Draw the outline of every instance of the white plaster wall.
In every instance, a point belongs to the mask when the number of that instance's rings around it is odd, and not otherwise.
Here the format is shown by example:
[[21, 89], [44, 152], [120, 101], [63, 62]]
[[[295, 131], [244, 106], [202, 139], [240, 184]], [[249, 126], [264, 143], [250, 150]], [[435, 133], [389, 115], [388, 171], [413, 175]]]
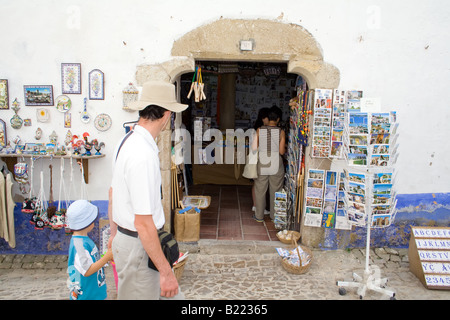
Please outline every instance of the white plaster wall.
[[[137, 114], [122, 111], [122, 90], [134, 77], [137, 65], [163, 62], [169, 59], [173, 41], [197, 27], [221, 18], [252, 19], [261, 18], [302, 25], [313, 35], [322, 47], [325, 61], [335, 65], [341, 72], [341, 89], [364, 89], [365, 96], [381, 98], [383, 111], [397, 110], [400, 122], [398, 193], [421, 193], [450, 192], [449, 165], [450, 148], [448, 143], [450, 115], [446, 100], [447, 87], [450, 83], [449, 51], [450, 3], [445, 0], [370, 0], [303, 0], [207, 1], [193, 0], [188, 2], [180, 0], [158, 1], [128, 0], [63, 1], [49, 0], [34, 1], [16, 0], [0, 0], [2, 34], [0, 56], [0, 79], [9, 79], [10, 104], [16, 96], [22, 105], [19, 115], [23, 118], [32, 118], [33, 127], [14, 130], [8, 125], [9, 139], [18, 134], [26, 142], [34, 142], [34, 131], [40, 125], [46, 138], [55, 129], [62, 141], [67, 131], [63, 125], [63, 115], [51, 107], [51, 123], [37, 123], [34, 107], [24, 106], [23, 85], [38, 84], [53, 84], [55, 98], [61, 93], [60, 65], [64, 62], [78, 62], [82, 64], [83, 94], [72, 96], [72, 134], [81, 134], [86, 131], [106, 143], [105, 158], [90, 162], [89, 198], [94, 201], [107, 199], [114, 145], [124, 133], [121, 123], [136, 119]], [[83, 98], [87, 96], [88, 72], [95, 68], [101, 69], [105, 74], [106, 95], [103, 101], [88, 101], [88, 111], [93, 118], [100, 113], [107, 113], [113, 118], [113, 127], [107, 132], [97, 132], [92, 122], [86, 125], [79, 122], [79, 115], [83, 107]], [[13, 114], [13, 110], [0, 110], [0, 117], [8, 123]], [[41, 168], [49, 168], [46, 161]]]

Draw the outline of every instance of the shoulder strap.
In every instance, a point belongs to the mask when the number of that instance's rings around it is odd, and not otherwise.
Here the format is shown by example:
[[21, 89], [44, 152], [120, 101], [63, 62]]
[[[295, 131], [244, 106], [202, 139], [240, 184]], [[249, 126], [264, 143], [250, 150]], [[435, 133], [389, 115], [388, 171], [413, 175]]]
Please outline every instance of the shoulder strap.
[[116, 156], [116, 161], [119, 154], [120, 150], [122, 147], [124, 143], [131, 135], [134, 131], [132, 129], [123, 139], [118, 149]]

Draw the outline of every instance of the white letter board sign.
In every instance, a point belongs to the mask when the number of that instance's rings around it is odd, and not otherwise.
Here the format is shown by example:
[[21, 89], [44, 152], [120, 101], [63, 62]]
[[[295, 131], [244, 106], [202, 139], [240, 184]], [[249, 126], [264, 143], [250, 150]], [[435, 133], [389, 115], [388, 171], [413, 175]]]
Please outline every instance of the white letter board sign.
[[409, 258], [410, 270], [422, 283], [427, 289], [437, 289], [450, 290], [450, 228], [446, 227], [411, 227], [411, 236], [409, 246]]

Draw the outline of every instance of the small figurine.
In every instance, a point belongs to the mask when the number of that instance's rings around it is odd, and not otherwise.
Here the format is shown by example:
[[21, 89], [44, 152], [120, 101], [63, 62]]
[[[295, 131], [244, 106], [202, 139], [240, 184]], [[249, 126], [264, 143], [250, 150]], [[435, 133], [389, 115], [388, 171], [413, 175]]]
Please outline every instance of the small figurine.
[[38, 127], [35, 134], [35, 138], [36, 140], [40, 140], [42, 136], [42, 129], [39, 127]]
[[97, 139], [94, 139], [92, 142], [95, 150], [98, 151], [94, 154], [97, 155], [101, 155], [100, 151], [105, 145], [104, 141], [99, 143]]
[[64, 142], [67, 147], [71, 142], [72, 142], [73, 138], [72, 134], [70, 130], [68, 130], [68, 131], [65, 138]]
[[81, 148], [84, 144], [84, 143], [82, 139], [79, 139], [77, 135], [73, 135], [72, 138], [72, 147], [74, 152], [72, 153], [75, 155], [80, 155]]
[[54, 129], [53, 131], [49, 137], [50, 141], [50, 143], [51, 143], [55, 145], [57, 144], [58, 135], [56, 133]]
[[93, 146], [93, 143], [88, 141], [89, 133], [85, 132], [86, 133], [83, 133], [84, 142], [85, 154], [84, 152], [83, 156], [90, 156], [91, 154], [91, 150]]

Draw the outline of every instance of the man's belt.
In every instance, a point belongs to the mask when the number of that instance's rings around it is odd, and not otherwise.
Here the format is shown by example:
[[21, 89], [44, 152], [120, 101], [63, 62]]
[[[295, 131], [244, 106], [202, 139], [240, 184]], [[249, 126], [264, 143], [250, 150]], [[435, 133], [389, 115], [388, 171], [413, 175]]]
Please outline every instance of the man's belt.
[[[133, 237], [138, 238], [138, 233], [137, 231], [133, 231], [123, 228], [119, 226], [117, 227], [120, 232], [126, 235]], [[159, 229], [158, 230], [158, 231], [163, 230], [164, 227], [163, 227]]]
[[137, 231], [133, 231], [123, 228], [119, 226], [118, 225], [118, 230], [122, 233], [129, 236], [133, 237], [138, 238], [138, 233]]

